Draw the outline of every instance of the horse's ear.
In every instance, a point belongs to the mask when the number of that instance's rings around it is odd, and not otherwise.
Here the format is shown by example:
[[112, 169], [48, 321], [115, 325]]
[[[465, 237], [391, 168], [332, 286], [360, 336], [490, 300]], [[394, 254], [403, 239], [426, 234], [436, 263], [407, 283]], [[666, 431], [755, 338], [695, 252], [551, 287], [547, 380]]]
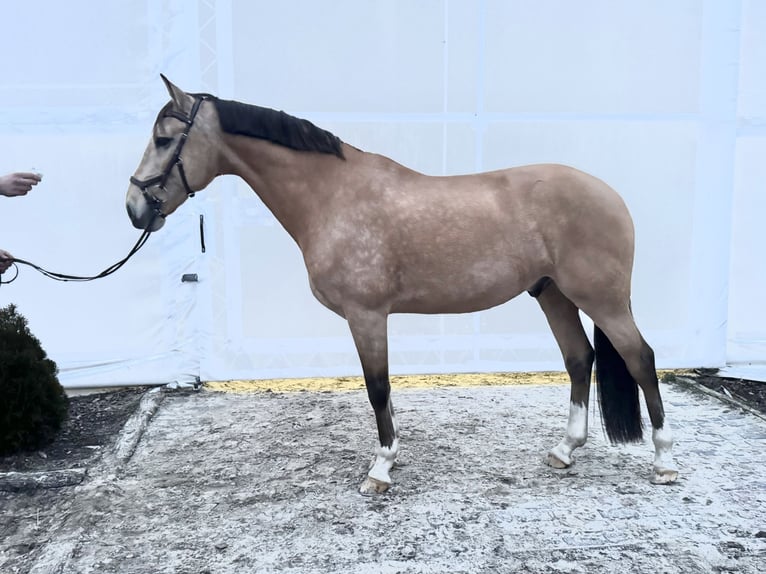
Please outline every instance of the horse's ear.
[[162, 79], [175, 106], [180, 110], [184, 110], [190, 107], [190, 102], [194, 99], [172, 83], [162, 74], [160, 74]]

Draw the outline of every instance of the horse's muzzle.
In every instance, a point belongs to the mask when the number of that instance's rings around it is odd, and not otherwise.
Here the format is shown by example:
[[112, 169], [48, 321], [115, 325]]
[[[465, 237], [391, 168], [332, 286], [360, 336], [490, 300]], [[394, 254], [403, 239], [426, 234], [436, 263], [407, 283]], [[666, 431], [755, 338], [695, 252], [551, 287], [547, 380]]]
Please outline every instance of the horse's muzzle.
[[147, 205], [136, 207], [133, 202], [129, 201], [126, 204], [127, 212], [133, 226], [139, 229], [153, 232], [158, 230], [164, 225], [165, 221], [164, 217], [159, 216], [155, 210], [149, 209]]

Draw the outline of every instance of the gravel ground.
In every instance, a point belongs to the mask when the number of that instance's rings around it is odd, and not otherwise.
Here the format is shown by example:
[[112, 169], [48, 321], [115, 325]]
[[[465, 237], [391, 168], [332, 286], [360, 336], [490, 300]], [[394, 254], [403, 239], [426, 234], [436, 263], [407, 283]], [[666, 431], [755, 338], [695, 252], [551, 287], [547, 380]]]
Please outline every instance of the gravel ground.
[[393, 394], [403, 435], [399, 467], [392, 475], [395, 484], [386, 495], [366, 499], [356, 493], [374, 449], [375, 425], [364, 392], [227, 393], [206, 391], [147, 394], [115, 446], [88, 463], [88, 476], [77, 486], [2, 494], [0, 505], [3, 515], [0, 571], [11, 573], [203, 573], [254, 572], [273, 573], [578, 572], [761, 572], [766, 561], [766, 487], [761, 461], [766, 444], [766, 422], [754, 415], [674, 385], [663, 385], [667, 414], [676, 429], [679, 483], [664, 488], [649, 484], [652, 443], [616, 447], [605, 444], [597, 408], [593, 408], [590, 437], [571, 470], [557, 471], [542, 464], [544, 453], [559, 440], [566, 423], [568, 386], [551, 385], [399, 390]]

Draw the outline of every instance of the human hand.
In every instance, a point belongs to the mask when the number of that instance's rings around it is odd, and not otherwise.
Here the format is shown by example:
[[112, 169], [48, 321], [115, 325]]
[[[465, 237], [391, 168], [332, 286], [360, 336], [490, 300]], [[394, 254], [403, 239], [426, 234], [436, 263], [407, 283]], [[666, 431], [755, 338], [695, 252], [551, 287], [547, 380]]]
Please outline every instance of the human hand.
[[12, 264], [13, 256], [6, 251], [0, 249], [0, 274], [4, 273]]
[[25, 195], [36, 185], [41, 181], [41, 175], [35, 173], [25, 172], [18, 172], [9, 174], [4, 176], [0, 176], [0, 194], [9, 197]]

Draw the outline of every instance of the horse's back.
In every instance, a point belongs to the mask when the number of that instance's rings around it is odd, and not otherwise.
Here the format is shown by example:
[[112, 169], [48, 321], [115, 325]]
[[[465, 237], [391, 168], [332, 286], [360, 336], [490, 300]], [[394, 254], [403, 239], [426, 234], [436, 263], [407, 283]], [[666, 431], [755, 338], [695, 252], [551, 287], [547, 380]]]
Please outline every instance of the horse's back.
[[480, 174], [487, 176], [502, 176], [507, 183], [506, 191], [514, 195], [522, 196], [526, 202], [537, 205], [545, 205], [557, 211], [562, 210], [558, 203], [562, 202], [568, 206], [586, 206], [600, 211], [612, 211], [617, 217], [628, 215], [626, 206], [620, 195], [604, 181], [595, 176], [570, 166], [559, 164], [533, 164]]

